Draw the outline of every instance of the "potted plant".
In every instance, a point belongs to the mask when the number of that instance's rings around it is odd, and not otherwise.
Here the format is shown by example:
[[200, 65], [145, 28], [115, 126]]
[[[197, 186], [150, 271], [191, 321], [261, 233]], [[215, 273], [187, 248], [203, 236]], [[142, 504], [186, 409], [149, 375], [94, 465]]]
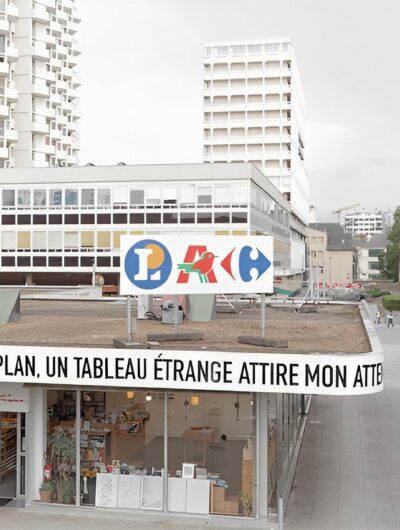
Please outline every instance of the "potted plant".
[[41, 485], [39, 489], [41, 503], [42, 502], [50, 503], [52, 499], [52, 497], [54, 490], [54, 485], [53, 481], [49, 480], [43, 480]]
[[239, 498], [242, 509], [242, 514], [247, 517], [251, 515], [252, 509], [252, 500], [251, 496], [246, 493], [240, 491]]
[[67, 430], [59, 429], [52, 433], [49, 445], [50, 460], [52, 464], [54, 481], [55, 485], [57, 502], [65, 504], [72, 504], [74, 499], [75, 489], [75, 480], [74, 476], [76, 467], [75, 464], [76, 448], [75, 439]]

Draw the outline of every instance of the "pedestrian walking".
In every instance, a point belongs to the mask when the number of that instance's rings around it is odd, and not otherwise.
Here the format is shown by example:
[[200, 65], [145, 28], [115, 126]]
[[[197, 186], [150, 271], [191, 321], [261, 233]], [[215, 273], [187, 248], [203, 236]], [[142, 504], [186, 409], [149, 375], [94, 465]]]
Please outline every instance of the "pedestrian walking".
[[380, 325], [381, 323], [381, 314], [379, 309], [378, 308], [376, 315], [374, 323], [376, 325]]
[[394, 327], [393, 315], [392, 310], [390, 310], [387, 317], [387, 327]]

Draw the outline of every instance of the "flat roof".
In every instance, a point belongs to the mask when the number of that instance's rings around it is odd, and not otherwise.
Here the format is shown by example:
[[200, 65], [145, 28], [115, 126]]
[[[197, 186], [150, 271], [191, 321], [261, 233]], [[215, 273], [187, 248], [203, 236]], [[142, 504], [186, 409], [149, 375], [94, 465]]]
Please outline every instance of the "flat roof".
[[[169, 342], [161, 344], [163, 349], [186, 350], [232, 351], [241, 352], [317, 353], [365, 353], [372, 350], [358, 305], [315, 305], [316, 313], [297, 312], [292, 308], [277, 308], [267, 307], [266, 337], [272, 339], [288, 339], [288, 348], [268, 348], [239, 344], [236, 338], [240, 335], [250, 335], [259, 336], [259, 309], [246, 306], [241, 308], [241, 314], [217, 313], [217, 319], [210, 322], [186, 322], [178, 327], [180, 331], [200, 331], [205, 333], [205, 340], [189, 342]], [[126, 305], [125, 301], [39, 300], [21, 300], [21, 321], [0, 326], [0, 344], [11, 345], [113, 347], [113, 338], [127, 336]], [[137, 333], [135, 340], [146, 343], [148, 333], [172, 333], [173, 327], [154, 320], [138, 321]], [[160, 306], [155, 305], [154, 311], [158, 316], [161, 312]]]

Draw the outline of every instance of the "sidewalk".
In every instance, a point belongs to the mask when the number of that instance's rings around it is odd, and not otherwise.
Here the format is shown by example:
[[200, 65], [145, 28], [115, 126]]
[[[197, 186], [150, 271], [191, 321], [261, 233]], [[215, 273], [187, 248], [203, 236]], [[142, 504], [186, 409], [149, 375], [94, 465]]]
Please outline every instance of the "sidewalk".
[[385, 352], [384, 379], [385, 388], [383, 393], [360, 397], [318, 397], [313, 403], [298, 464], [294, 483], [285, 519], [285, 530], [391, 530], [400, 529], [400, 326], [389, 329], [383, 326], [376, 328]]

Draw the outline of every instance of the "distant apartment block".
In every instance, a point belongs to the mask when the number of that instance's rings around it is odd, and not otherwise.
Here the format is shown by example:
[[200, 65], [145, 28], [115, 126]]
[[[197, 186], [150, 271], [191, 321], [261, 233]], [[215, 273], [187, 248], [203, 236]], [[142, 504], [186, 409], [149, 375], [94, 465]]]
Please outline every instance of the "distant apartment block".
[[379, 211], [370, 212], [364, 211], [355, 212], [346, 214], [344, 220], [344, 228], [346, 232], [355, 235], [363, 235], [370, 236], [388, 231], [392, 223], [392, 215], [390, 211], [383, 212]]
[[79, 148], [78, 124], [79, 114], [77, 92], [79, 83], [74, 69], [77, 63], [77, 57], [80, 53], [75, 40], [79, 22], [74, 0], [0, 0], [0, 167], [8, 168], [17, 167], [37, 167], [66, 166], [77, 163]]
[[227, 162], [251, 162], [263, 173], [290, 202], [292, 210], [291, 241], [291, 270], [286, 272], [292, 275], [305, 269], [305, 225], [308, 221], [309, 207], [309, 180], [303, 164], [304, 156], [304, 118], [302, 89], [292, 45], [290, 39], [238, 42], [206, 43], [204, 50], [204, 161], [212, 163]]

